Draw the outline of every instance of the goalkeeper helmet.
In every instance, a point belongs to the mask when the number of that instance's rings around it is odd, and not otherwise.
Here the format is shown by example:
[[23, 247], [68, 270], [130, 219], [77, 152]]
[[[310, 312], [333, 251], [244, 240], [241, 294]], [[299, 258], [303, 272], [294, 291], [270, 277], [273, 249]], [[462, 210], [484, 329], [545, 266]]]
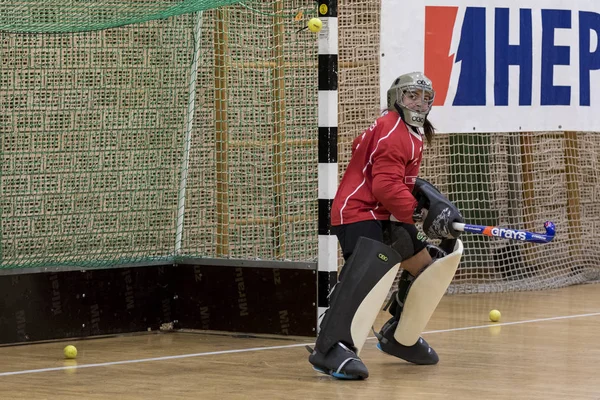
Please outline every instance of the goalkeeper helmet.
[[387, 105], [389, 109], [395, 108], [405, 122], [409, 125], [416, 127], [423, 127], [426, 118], [431, 109], [433, 103], [435, 92], [432, 87], [432, 81], [420, 72], [412, 72], [400, 76], [394, 81], [387, 93]]

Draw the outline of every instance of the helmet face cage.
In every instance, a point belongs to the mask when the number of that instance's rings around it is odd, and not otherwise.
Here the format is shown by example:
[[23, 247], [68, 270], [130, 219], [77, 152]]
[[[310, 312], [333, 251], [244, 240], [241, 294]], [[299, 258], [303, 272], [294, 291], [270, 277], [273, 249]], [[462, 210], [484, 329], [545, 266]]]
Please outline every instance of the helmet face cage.
[[397, 88], [397, 99], [400, 99], [399, 104], [411, 111], [428, 114], [431, 109], [432, 103], [433, 105], [434, 94], [433, 90], [419, 85], [411, 85]]
[[431, 85], [431, 81], [423, 74], [419, 72], [414, 72], [400, 76], [395, 80], [393, 85], [388, 91], [388, 108], [394, 107], [400, 109], [403, 118], [407, 124], [417, 127], [422, 127], [434, 101], [435, 93]]

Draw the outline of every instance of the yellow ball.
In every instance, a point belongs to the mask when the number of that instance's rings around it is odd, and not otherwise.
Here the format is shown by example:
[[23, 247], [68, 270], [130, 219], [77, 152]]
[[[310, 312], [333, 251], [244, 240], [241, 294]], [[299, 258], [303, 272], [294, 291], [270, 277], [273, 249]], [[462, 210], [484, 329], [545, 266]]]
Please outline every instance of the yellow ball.
[[317, 18], [313, 18], [308, 21], [308, 29], [313, 32], [319, 32], [322, 28], [322, 23], [321, 19]]
[[501, 316], [501, 315], [500, 311], [494, 309], [489, 312], [489, 319], [493, 322], [497, 322], [500, 320]]
[[64, 349], [63, 351], [65, 358], [70, 359], [75, 359], [77, 355], [77, 350], [75, 346], [71, 345], [67, 345]]

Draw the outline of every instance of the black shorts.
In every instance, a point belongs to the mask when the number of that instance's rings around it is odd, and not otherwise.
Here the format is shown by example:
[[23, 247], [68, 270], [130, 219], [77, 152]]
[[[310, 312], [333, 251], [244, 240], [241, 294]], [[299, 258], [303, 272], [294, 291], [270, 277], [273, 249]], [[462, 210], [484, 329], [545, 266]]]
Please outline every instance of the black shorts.
[[331, 230], [337, 237], [343, 252], [344, 259], [346, 260], [351, 256], [360, 236], [382, 242], [392, 247], [401, 255], [403, 259], [407, 259], [413, 256], [425, 248], [427, 244], [426, 236], [418, 231], [415, 225], [397, 222], [373, 220], [367, 220], [339, 226], [333, 226]]

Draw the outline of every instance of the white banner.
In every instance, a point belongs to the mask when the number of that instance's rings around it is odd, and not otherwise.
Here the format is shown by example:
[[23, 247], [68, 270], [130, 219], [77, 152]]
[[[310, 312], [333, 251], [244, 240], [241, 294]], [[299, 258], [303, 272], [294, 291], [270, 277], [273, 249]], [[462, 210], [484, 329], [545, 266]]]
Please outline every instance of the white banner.
[[413, 71], [423, 71], [432, 81], [437, 94], [429, 118], [440, 132], [503, 132], [526, 131], [600, 131], [600, 1], [580, 0], [432, 0], [416, 1], [382, 0], [381, 21], [381, 105], [385, 108], [387, 90], [398, 75]]

